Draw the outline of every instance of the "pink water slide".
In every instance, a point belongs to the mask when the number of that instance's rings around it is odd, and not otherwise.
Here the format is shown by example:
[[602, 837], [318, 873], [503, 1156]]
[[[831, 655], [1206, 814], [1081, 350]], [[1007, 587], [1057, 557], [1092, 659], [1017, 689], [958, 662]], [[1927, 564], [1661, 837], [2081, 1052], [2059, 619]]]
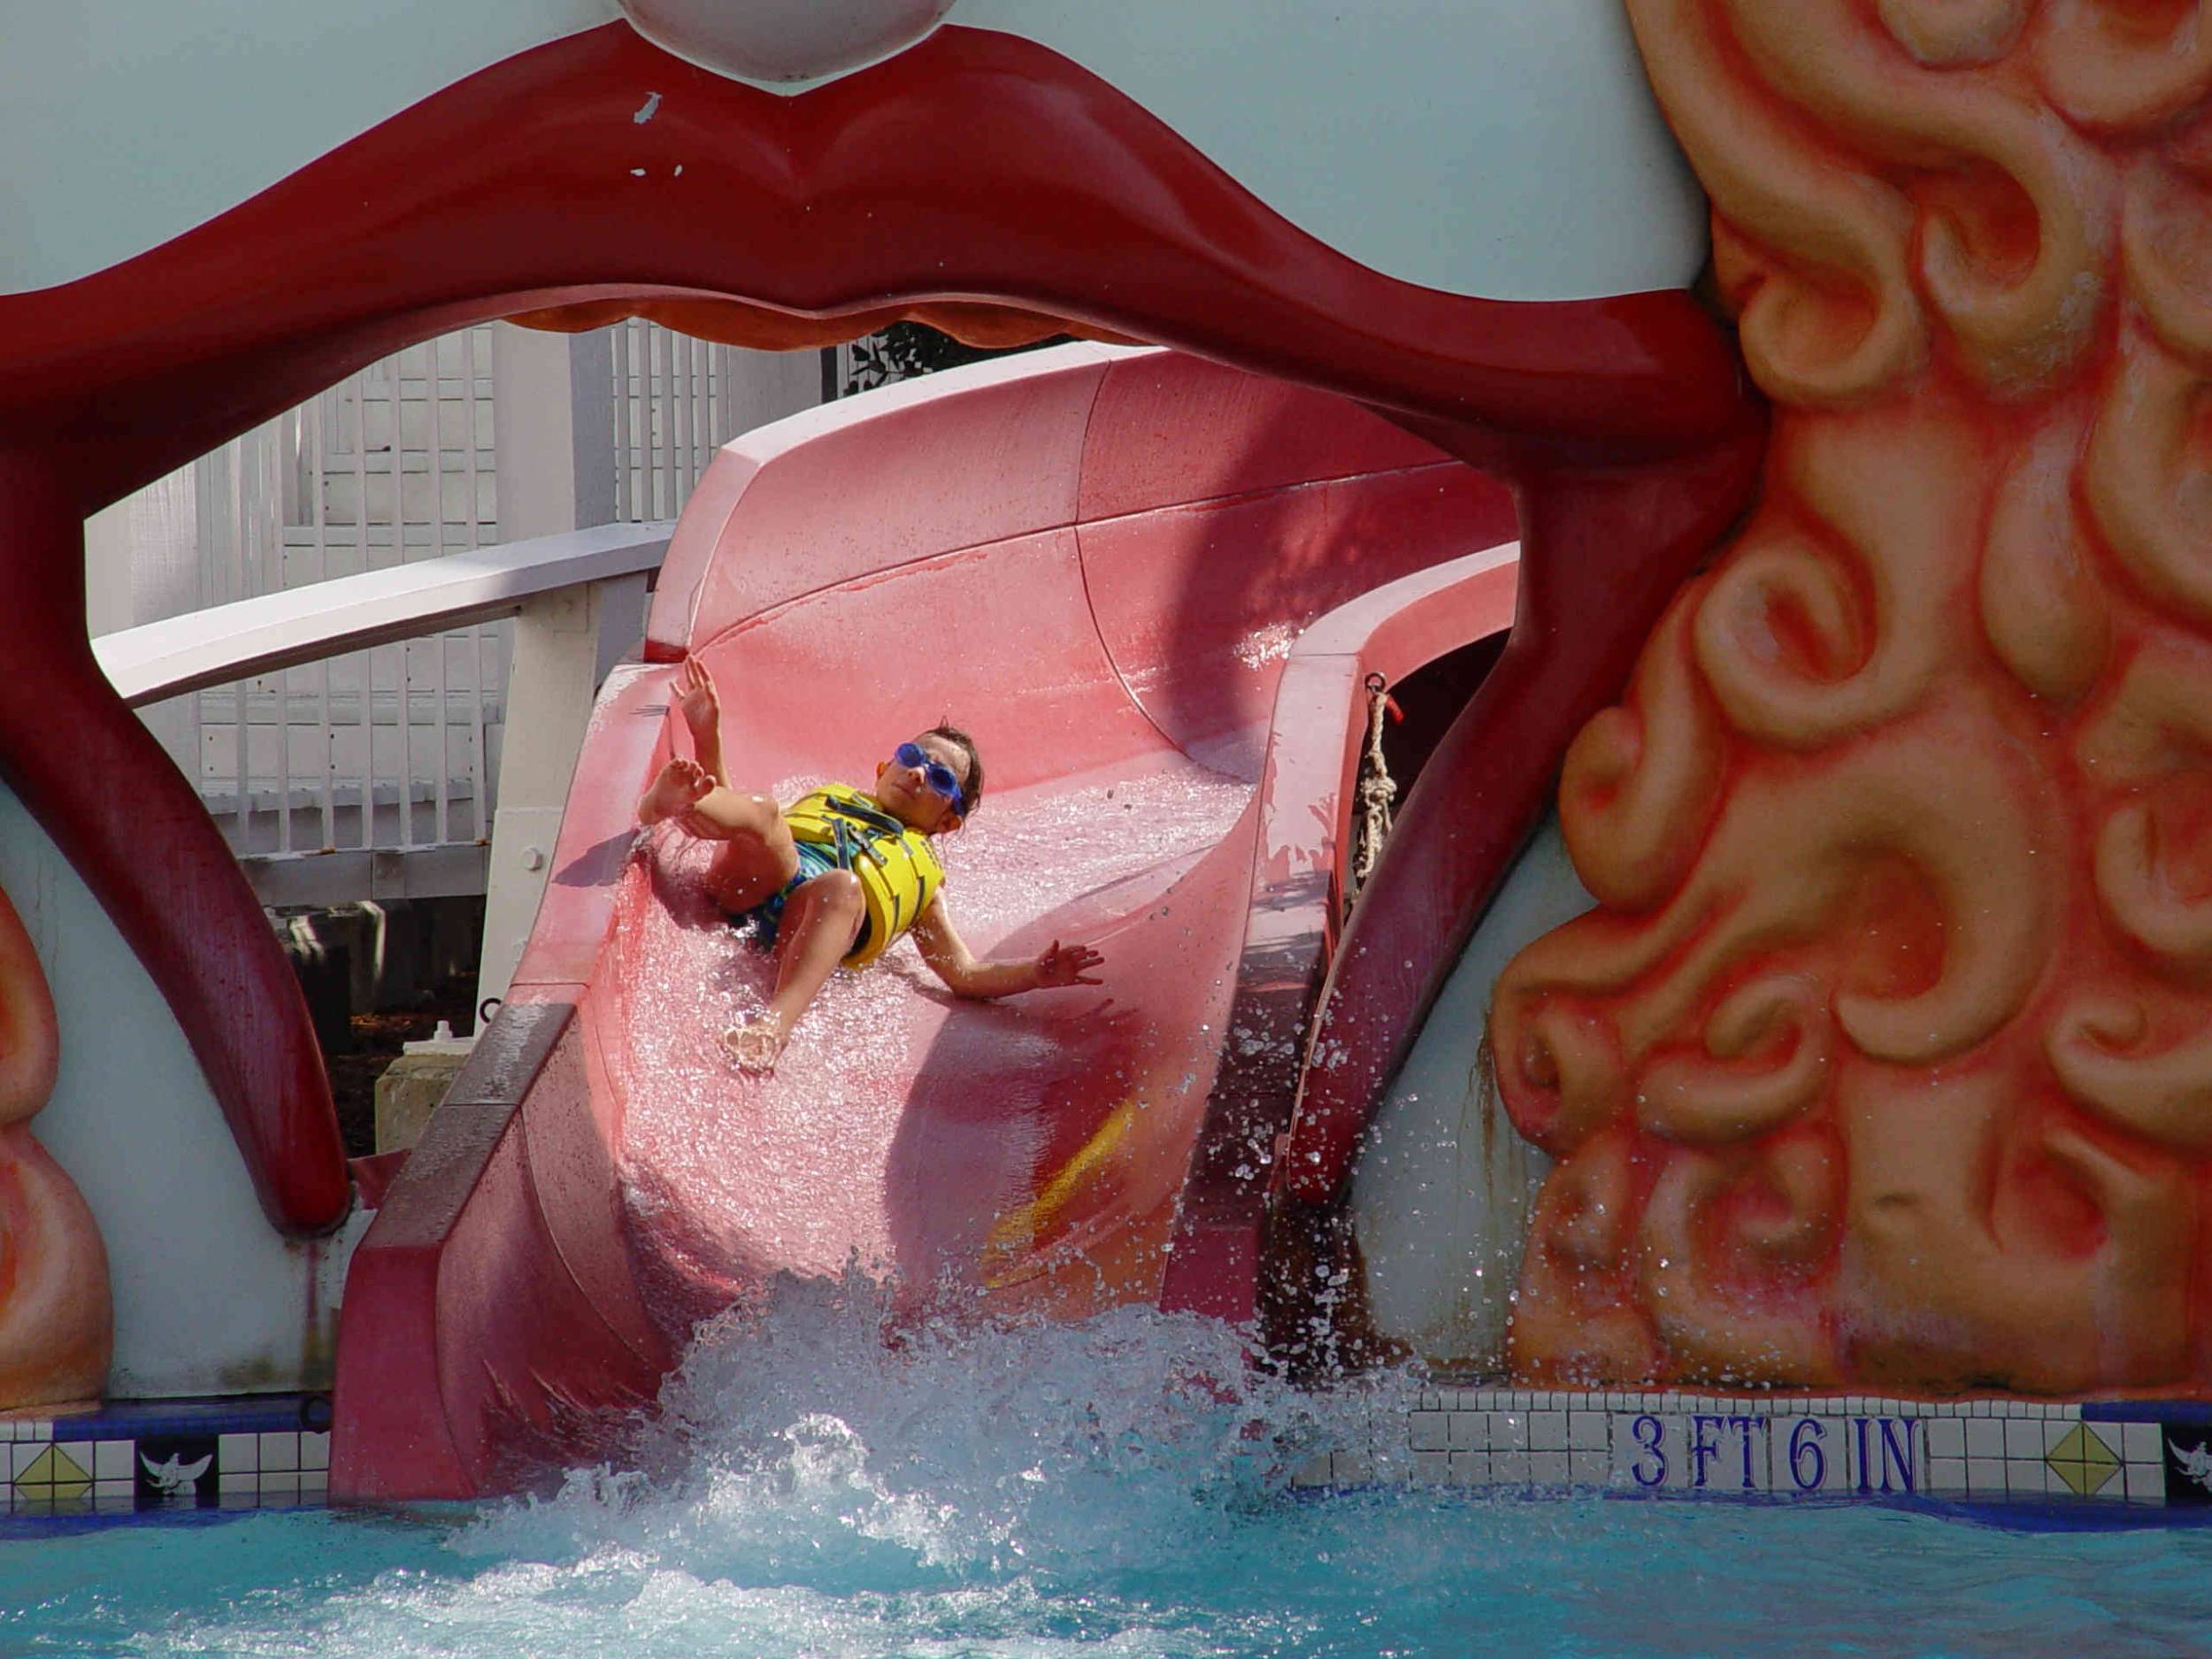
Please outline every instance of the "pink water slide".
[[[759, 1294], [780, 1274], [876, 1273], [917, 1302], [1068, 1317], [1126, 1301], [1254, 1317], [1271, 1164], [1290, 1118], [1308, 1021], [1337, 934], [1371, 673], [1391, 682], [1504, 634], [1516, 604], [1515, 510], [1503, 487], [1352, 403], [1160, 350], [1072, 346], [937, 377], [780, 423], [722, 451], [685, 511], [658, 583], [641, 661], [609, 677], [576, 769], [544, 902], [507, 1002], [389, 1194], [350, 1271], [339, 1352], [334, 1497], [460, 1497], [511, 1486], [534, 1466], [604, 1450], [620, 1408], [649, 1402], [698, 1318]], [[687, 741], [668, 708], [671, 674], [690, 651], [717, 675], [733, 772], [784, 797], [826, 778], [866, 783], [890, 745], [949, 714], [974, 733], [987, 765], [987, 803], [947, 849], [952, 913], [979, 953], [1027, 956], [1055, 937], [1102, 949], [1104, 984], [991, 1003], [957, 1002], [901, 946], [867, 972], [834, 980], [769, 1079], [734, 1071], [716, 1039], [765, 979], [766, 960], [713, 913], [696, 888], [697, 849], [672, 829], [640, 835], [632, 806], [645, 780]]]

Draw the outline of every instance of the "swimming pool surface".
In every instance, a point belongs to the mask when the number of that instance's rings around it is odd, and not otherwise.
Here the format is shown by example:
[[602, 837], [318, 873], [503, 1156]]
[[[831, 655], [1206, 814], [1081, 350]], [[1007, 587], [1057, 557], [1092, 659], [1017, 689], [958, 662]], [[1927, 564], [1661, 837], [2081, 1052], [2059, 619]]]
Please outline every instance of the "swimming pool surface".
[[1984, 1655], [2057, 1659], [2212, 1652], [2212, 1529], [2029, 1532], [1876, 1508], [1581, 1499], [1530, 1502], [1409, 1487], [1313, 1498], [1290, 1489], [1289, 1469], [1328, 1432], [1331, 1405], [1248, 1374], [1230, 1334], [1196, 1321], [1132, 1310], [1078, 1327], [913, 1334], [889, 1344], [871, 1291], [860, 1286], [799, 1287], [764, 1314], [709, 1328], [675, 1379], [631, 1469], [574, 1471], [556, 1495], [410, 1517], [309, 1511], [67, 1530], [0, 1540], [0, 1655]]

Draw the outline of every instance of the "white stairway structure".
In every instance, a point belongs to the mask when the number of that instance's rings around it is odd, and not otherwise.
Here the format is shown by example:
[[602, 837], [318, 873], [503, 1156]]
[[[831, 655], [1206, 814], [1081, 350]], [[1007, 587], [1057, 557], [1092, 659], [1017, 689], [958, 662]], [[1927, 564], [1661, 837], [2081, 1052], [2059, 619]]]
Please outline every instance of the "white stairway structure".
[[[573, 337], [485, 324], [400, 351], [111, 508], [87, 524], [89, 622], [104, 661], [174, 661], [180, 648], [216, 661], [234, 626], [259, 629], [264, 668], [247, 673], [255, 649], [239, 644], [240, 677], [195, 686], [142, 709], [149, 726], [206, 800], [265, 904], [296, 905], [485, 893], [521, 627], [573, 636], [585, 608], [593, 636], [581, 691], [586, 707], [596, 676], [640, 638], [649, 572], [528, 595], [496, 619], [433, 622], [438, 605], [426, 598], [426, 629], [388, 628], [377, 639], [304, 659], [269, 643], [291, 630], [310, 641], [334, 609], [309, 591], [322, 585], [602, 524], [672, 519], [718, 447], [743, 431], [821, 401], [824, 374], [818, 353], [757, 353], [692, 339], [636, 319]], [[533, 767], [561, 775], [520, 784], [535, 810], [557, 809], [567, 781], [560, 757], [532, 741]]]

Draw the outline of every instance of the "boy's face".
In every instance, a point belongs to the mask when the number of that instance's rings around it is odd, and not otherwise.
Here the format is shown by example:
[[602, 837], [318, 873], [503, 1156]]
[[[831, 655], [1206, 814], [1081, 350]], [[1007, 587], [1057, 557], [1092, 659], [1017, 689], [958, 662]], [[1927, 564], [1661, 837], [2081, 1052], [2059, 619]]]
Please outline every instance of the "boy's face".
[[[908, 767], [893, 759], [878, 764], [876, 795], [880, 803], [910, 827], [928, 834], [958, 828], [963, 818], [949, 798], [941, 794], [927, 782], [926, 766]], [[968, 757], [961, 746], [934, 733], [926, 733], [910, 740], [933, 762], [947, 767], [965, 790], [968, 772]]]

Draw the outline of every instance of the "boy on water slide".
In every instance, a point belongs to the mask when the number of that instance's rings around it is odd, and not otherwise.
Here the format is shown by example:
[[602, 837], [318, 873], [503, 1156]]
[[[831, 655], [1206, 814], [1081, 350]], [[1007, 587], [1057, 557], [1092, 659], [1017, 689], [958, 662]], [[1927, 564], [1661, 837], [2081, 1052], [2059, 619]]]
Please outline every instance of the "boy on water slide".
[[943, 872], [930, 844], [932, 837], [957, 829], [981, 802], [984, 770], [973, 740], [956, 727], [942, 725], [899, 745], [877, 768], [873, 793], [832, 784], [783, 809], [765, 795], [740, 794], [730, 786], [722, 752], [718, 695], [704, 663], [688, 656], [673, 680], [675, 706], [691, 735], [696, 759], [671, 758], [640, 798], [636, 816], [646, 826], [671, 820], [688, 834], [721, 843], [706, 875], [710, 895], [775, 957], [776, 985], [763, 1013], [726, 1033], [724, 1042], [741, 1068], [771, 1071], [796, 1023], [836, 965], [865, 966], [901, 934], [910, 930], [925, 963], [959, 996], [991, 999], [1044, 988], [1101, 983], [1090, 972], [1103, 958], [1089, 946], [1053, 943], [1031, 960], [978, 961], [953, 929], [942, 894]]

